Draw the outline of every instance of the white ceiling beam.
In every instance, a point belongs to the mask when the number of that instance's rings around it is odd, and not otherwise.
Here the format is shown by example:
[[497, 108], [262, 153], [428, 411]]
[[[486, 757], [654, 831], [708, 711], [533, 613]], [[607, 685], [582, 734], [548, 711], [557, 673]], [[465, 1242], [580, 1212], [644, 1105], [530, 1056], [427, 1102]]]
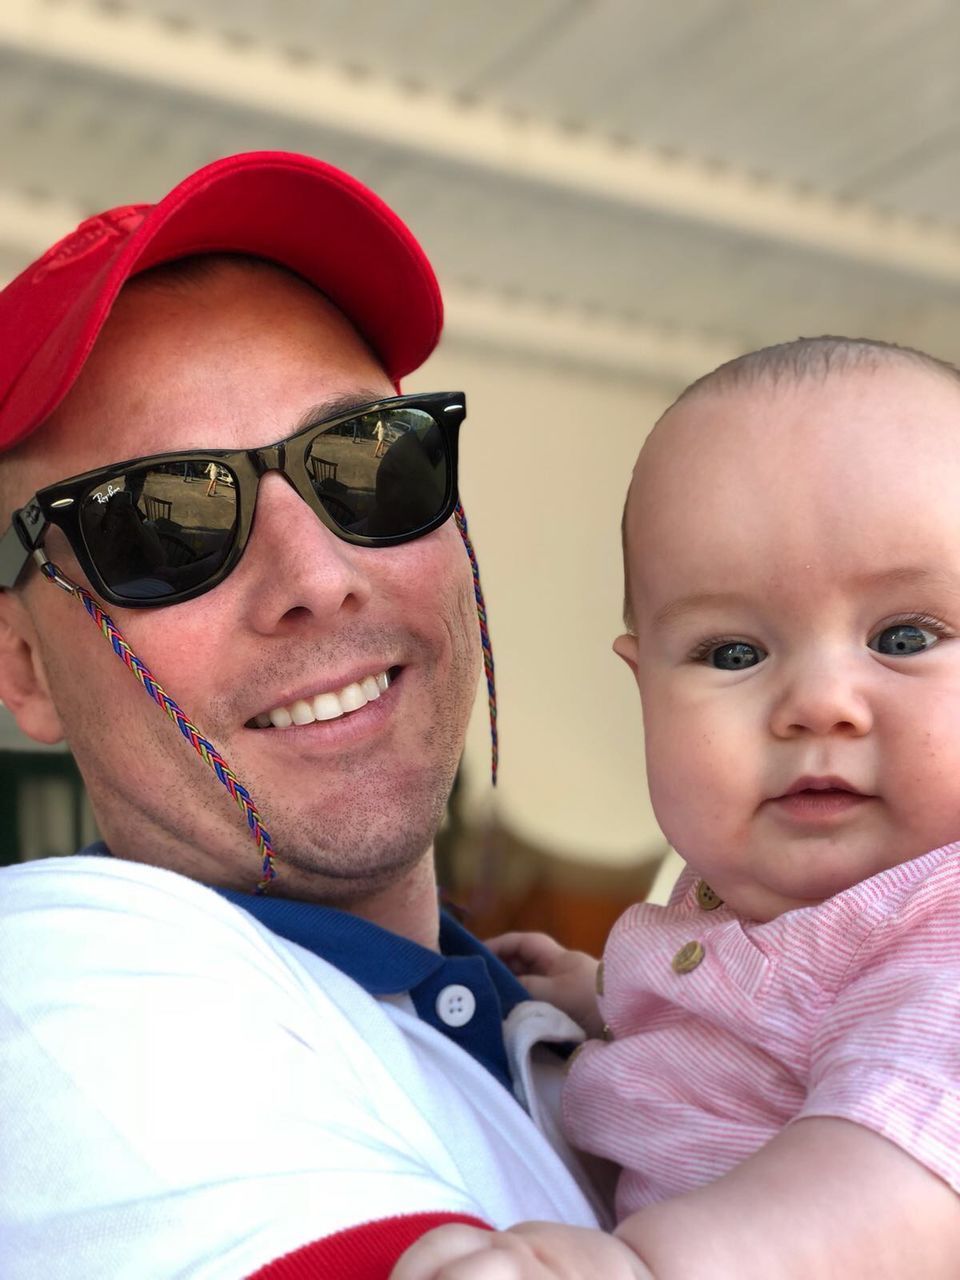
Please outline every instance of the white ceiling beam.
[[595, 136], [571, 135], [545, 123], [516, 121], [489, 107], [459, 105], [444, 95], [406, 89], [391, 81], [285, 57], [280, 50], [232, 43], [215, 33], [167, 25], [157, 19], [118, 8], [98, 8], [76, 0], [4, 0], [0, 8], [0, 45], [13, 51], [212, 100], [223, 105], [251, 109], [514, 178], [733, 233], [948, 282], [960, 282], [960, 232], [859, 204], [846, 204], [828, 196], [683, 159], [668, 159], [651, 149], [617, 146]]
[[[454, 285], [444, 289], [446, 321], [444, 339], [536, 358], [681, 385], [738, 353], [739, 344], [694, 334], [629, 323], [563, 306], [551, 307], [513, 297], [508, 298]], [[86, 214], [71, 204], [36, 199], [0, 188], [0, 251], [6, 250], [25, 265], [77, 225]], [[8, 282], [0, 276], [0, 287]]]
[[682, 387], [718, 365], [742, 353], [744, 342], [636, 322], [618, 322], [602, 315], [562, 306], [547, 306], [530, 301], [455, 287], [443, 290], [447, 318], [445, 337], [451, 340], [561, 363], [565, 367], [575, 366]]

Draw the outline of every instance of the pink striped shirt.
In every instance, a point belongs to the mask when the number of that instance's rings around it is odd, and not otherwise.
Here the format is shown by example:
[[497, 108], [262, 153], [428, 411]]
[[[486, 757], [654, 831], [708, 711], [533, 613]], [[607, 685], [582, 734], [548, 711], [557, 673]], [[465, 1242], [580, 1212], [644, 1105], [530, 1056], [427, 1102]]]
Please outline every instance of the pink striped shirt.
[[[791, 911], [767, 923], [743, 922], [725, 906], [706, 912], [697, 903], [697, 877], [689, 870], [681, 876], [668, 907], [635, 904], [616, 922], [605, 949], [601, 1013], [614, 1039], [585, 1045], [571, 1066], [563, 1101], [567, 1133], [575, 1144], [624, 1166], [617, 1189], [617, 1219], [651, 1202], [695, 1188], [728, 1172], [794, 1119], [811, 1116], [843, 1117], [890, 1139], [960, 1192], [960, 844], [953, 844], [880, 873], [817, 906]], [[696, 941], [703, 947], [703, 960], [687, 972], [676, 973], [670, 962], [685, 944]]]

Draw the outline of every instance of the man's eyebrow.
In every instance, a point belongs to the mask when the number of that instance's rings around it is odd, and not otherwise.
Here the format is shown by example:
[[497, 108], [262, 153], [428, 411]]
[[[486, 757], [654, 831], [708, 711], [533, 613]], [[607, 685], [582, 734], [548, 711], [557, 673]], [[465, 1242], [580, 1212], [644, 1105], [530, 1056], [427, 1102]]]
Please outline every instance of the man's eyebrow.
[[297, 431], [364, 406], [391, 398], [392, 392], [386, 394], [381, 390], [361, 389], [338, 395], [309, 407], [299, 418], [293, 429]]

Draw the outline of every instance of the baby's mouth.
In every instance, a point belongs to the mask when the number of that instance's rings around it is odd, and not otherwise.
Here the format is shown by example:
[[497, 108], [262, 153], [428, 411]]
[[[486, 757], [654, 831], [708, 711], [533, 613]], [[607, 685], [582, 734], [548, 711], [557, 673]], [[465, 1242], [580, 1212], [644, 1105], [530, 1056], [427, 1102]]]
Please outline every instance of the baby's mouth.
[[805, 821], [829, 821], [855, 810], [875, 797], [862, 792], [843, 778], [832, 777], [804, 777], [799, 779], [779, 795], [774, 797], [771, 802], [778, 812], [794, 819]]
[[369, 702], [377, 700], [390, 686], [400, 668], [393, 668], [376, 673], [372, 673], [335, 691], [327, 691], [259, 713], [246, 724], [248, 728], [264, 729], [268, 728], [283, 729], [339, 719], [366, 706]]
[[805, 776], [798, 779], [777, 799], [788, 799], [795, 796], [804, 796], [809, 798], [846, 796], [850, 798], [865, 798], [861, 791], [841, 777], [833, 776], [816, 777], [812, 776]]

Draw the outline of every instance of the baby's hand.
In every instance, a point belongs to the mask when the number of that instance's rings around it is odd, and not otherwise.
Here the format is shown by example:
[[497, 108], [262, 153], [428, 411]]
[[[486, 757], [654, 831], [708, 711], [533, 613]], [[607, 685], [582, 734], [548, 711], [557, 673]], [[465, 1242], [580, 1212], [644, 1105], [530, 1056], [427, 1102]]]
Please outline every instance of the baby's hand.
[[593, 1230], [550, 1223], [524, 1223], [500, 1233], [458, 1224], [441, 1227], [426, 1234], [401, 1256], [389, 1280], [598, 1280], [653, 1280], [652, 1274], [631, 1249], [615, 1237]]
[[533, 998], [551, 1003], [562, 1009], [592, 1036], [600, 1035], [602, 1023], [596, 1004], [596, 982], [598, 961], [585, 953], [566, 949], [546, 934], [529, 932], [510, 932], [488, 940], [487, 945], [516, 975]]

